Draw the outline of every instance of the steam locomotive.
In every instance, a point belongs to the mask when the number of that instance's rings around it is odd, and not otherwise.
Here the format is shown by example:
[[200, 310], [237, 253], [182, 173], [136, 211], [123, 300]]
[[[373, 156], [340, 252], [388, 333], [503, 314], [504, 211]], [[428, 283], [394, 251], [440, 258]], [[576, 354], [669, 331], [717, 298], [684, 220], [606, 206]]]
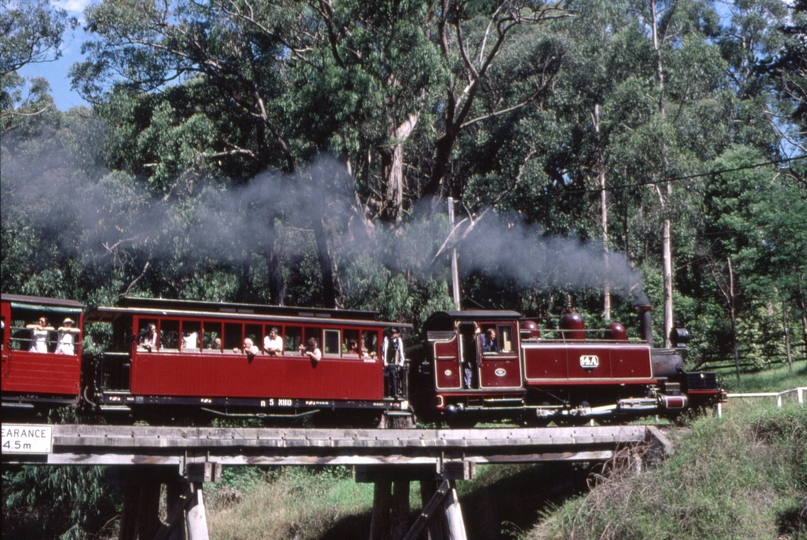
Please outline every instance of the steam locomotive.
[[[413, 425], [417, 422], [444, 423], [451, 427], [471, 427], [480, 422], [515, 422], [521, 425], [580, 424], [591, 421], [616, 422], [647, 415], [676, 416], [726, 400], [715, 373], [685, 372], [683, 359], [688, 333], [678, 330], [674, 349], [653, 348], [649, 309], [643, 311], [642, 339], [628, 339], [625, 327], [617, 322], [602, 330], [586, 330], [582, 317], [571, 308], [562, 315], [558, 330], [543, 329], [517, 312], [488, 310], [440, 311], [428, 317], [419, 335], [412, 335], [412, 326], [380, 321], [377, 312], [125, 297], [115, 306], [88, 309], [76, 301], [3, 294], [0, 303], [2, 330], [2, 400], [4, 419], [14, 410], [42, 412], [63, 404], [94, 411], [112, 422], [146, 419], [153, 423], [184, 422], [199, 415], [224, 417], [327, 422], [348, 426], [362, 420], [376, 425]], [[382, 343], [392, 330], [404, 330], [406, 361], [403, 366], [385, 366]], [[70, 319], [82, 333], [69, 349], [64, 347], [64, 328], [55, 328], [61, 319]], [[104, 350], [83, 351], [83, 347], [98, 349], [86, 333], [105, 336]], [[279, 351], [261, 346], [270, 334], [280, 339]], [[306, 355], [304, 349], [313, 337], [320, 356]], [[45, 318], [55, 326], [30, 323]]]

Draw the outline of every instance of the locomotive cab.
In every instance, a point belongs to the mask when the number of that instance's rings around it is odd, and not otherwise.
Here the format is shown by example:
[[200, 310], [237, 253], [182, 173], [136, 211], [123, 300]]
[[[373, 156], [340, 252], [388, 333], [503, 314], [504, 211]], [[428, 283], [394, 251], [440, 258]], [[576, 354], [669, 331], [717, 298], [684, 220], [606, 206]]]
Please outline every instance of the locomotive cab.
[[420, 417], [427, 421], [446, 420], [449, 424], [466, 427], [480, 421], [498, 419], [511, 416], [523, 406], [524, 388], [522, 382], [522, 365], [520, 358], [519, 313], [509, 311], [469, 310], [465, 311], [444, 311], [433, 314], [423, 325], [419, 354], [413, 354], [410, 375], [410, 397]]

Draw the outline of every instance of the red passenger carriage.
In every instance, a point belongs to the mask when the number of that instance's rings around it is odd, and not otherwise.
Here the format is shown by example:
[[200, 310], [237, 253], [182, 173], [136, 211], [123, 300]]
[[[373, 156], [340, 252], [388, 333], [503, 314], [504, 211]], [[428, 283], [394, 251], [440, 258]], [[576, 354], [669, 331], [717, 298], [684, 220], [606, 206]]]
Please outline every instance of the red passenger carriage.
[[[112, 323], [113, 345], [98, 364], [94, 401], [104, 409], [119, 406], [132, 410], [177, 410], [166, 406], [200, 408], [215, 414], [295, 417], [325, 411], [349, 409], [374, 413], [401, 414], [407, 411], [406, 401], [386, 395], [381, 350], [385, 332], [395, 324], [377, 321], [377, 313], [371, 312], [152, 299], [125, 298], [117, 307], [100, 307], [88, 312], [87, 321]], [[264, 338], [275, 328], [283, 344], [282, 352], [274, 356], [263, 350]], [[321, 361], [314, 361], [299, 350], [310, 338], [315, 338], [322, 353]], [[141, 336], [150, 324], [156, 327], [156, 341], [153, 346], [144, 347]], [[243, 345], [249, 339], [258, 349], [255, 354], [246, 354]]]
[[[0, 298], [0, 325], [2, 329], [2, 383], [2, 398], [4, 406], [25, 405], [29, 407], [33, 404], [77, 403], [80, 390], [81, 366], [81, 336], [79, 331], [83, 328], [83, 305], [77, 301], [9, 294], [3, 294]], [[69, 347], [64, 343], [60, 346], [60, 336], [64, 334], [65, 320], [70, 320], [71, 334]], [[46, 323], [40, 326], [41, 319], [46, 319]]]

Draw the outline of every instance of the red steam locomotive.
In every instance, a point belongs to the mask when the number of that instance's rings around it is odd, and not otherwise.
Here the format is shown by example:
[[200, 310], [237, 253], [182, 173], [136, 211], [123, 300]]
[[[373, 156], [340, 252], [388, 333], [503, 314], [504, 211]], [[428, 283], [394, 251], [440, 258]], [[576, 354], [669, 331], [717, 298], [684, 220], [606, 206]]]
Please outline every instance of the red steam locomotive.
[[629, 340], [623, 324], [613, 323], [605, 330], [586, 330], [582, 317], [571, 308], [562, 315], [559, 330], [542, 332], [535, 322], [523, 319], [519, 313], [508, 311], [459, 311], [434, 313], [423, 325], [423, 340], [412, 360], [410, 382], [412, 407], [423, 421], [447, 420], [450, 425], [467, 427], [486, 420], [515, 419], [527, 425], [545, 425], [552, 421], [561, 424], [581, 424], [594, 419], [605, 423], [649, 415], [662, 415], [673, 419], [689, 409], [705, 407], [726, 400], [715, 373], [684, 372], [683, 355], [689, 335], [684, 329], [675, 330], [676, 347], [672, 349], [653, 348], [649, 306], [642, 310], [642, 340]]
[[[379, 321], [376, 312], [137, 298], [123, 298], [117, 306], [86, 309], [79, 302], [3, 294], [2, 299], [2, 407], [44, 408], [67, 403], [123, 418], [145, 418], [153, 422], [181, 422], [199, 414], [234, 417], [331, 419], [339, 424], [354, 425], [357, 420], [375, 422], [393, 417], [465, 427], [488, 421], [514, 421], [521, 424], [582, 423], [592, 420], [615, 421], [645, 415], [677, 416], [690, 409], [704, 407], [726, 399], [715, 373], [684, 372], [682, 355], [687, 335], [683, 330], [677, 333], [676, 349], [653, 349], [648, 312], [644, 313], [643, 340], [628, 340], [625, 328], [616, 322], [603, 331], [587, 331], [579, 314], [570, 311], [561, 317], [560, 329], [552, 333], [512, 311], [452, 311], [435, 313], [424, 323], [421, 335], [406, 338], [406, 363], [401, 367], [385, 368], [382, 343], [393, 327], [409, 332], [410, 326]], [[66, 320], [75, 322], [73, 328], [107, 336], [109, 344], [101, 354], [82, 354], [82, 338], [64, 327]], [[63, 322], [58, 330], [41, 319]]]

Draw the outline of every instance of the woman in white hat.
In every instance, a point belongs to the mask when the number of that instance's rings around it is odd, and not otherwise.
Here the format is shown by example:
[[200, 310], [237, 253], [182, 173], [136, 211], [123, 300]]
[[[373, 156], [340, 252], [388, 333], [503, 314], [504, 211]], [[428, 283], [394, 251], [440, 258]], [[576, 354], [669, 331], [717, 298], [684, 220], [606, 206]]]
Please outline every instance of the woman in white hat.
[[57, 329], [58, 335], [56, 353], [60, 354], [75, 355], [75, 341], [80, 331], [80, 330], [73, 327], [74, 322], [71, 318], [67, 318], [63, 321], [63, 325]]

